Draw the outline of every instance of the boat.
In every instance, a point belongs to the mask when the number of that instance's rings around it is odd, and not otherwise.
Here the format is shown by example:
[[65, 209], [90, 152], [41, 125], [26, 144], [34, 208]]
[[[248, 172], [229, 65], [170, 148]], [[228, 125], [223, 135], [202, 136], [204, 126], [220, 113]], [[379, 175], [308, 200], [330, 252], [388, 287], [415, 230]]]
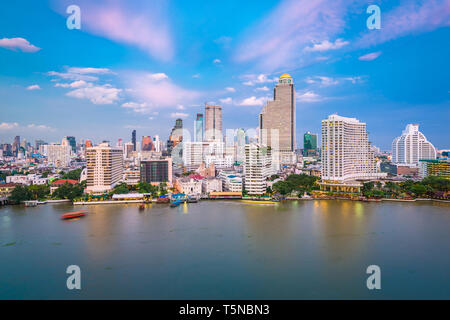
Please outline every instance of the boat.
[[38, 201], [34, 200], [30, 200], [32, 201], [24, 201], [26, 207], [34, 207], [38, 205]]
[[196, 203], [198, 202], [198, 198], [194, 197], [188, 197], [187, 202], [190, 203]]
[[139, 206], [139, 210], [144, 210], [145, 208], [145, 204], [140, 204]]
[[273, 205], [277, 203], [278, 202], [266, 200], [241, 200], [241, 202], [249, 204], [258, 204], [269, 205]]
[[167, 197], [159, 197], [156, 202], [159, 203], [169, 203], [170, 199]]
[[180, 205], [182, 201], [181, 200], [178, 200], [174, 201], [170, 203], [170, 207], [176, 207]]
[[77, 211], [75, 212], [70, 212], [64, 213], [61, 217], [61, 219], [65, 220], [77, 218], [87, 215], [85, 211]]

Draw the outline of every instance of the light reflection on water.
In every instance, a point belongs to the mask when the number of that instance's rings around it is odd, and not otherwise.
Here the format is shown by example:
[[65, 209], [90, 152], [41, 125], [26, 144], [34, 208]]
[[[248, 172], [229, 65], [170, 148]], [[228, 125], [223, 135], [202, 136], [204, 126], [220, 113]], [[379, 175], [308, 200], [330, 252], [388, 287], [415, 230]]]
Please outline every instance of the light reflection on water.
[[[273, 205], [258, 205], [221, 201], [204, 201], [171, 208], [161, 204], [150, 204], [140, 211], [137, 205], [99, 205], [74, 208], [66, 204], [44, 205], [32, 208], [17, 206], [0, 208], [0, 288], [0, 298], [30, 298], [34, 299], [67, 298], [237, 299], [382, 298], [450, 298], [450, 258], [448, 254], [450, 247], [450, 205], [443, 203], [368, 203], [339, 200], [296, 200]], [[83, 277], [83, 290], [76, 295], [65, 288], [65, 269], [70, 263], [81, 266]], [[365, 287], [366, 267], [371, 264], [380, 265], [382, 272], [382, 291], [372, 292]], [[59, 220], [63, 212], [86, 209], [89, 214], [81, 219], [66, 221]]]

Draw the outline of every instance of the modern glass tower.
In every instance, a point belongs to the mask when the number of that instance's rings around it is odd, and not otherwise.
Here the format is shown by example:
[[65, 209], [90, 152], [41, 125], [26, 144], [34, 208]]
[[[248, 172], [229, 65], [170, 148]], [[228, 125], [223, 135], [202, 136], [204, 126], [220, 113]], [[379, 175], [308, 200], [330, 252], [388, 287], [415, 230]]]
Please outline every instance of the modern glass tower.
[[203, 126], [204, 118], [202, 113], [197, 113], [196, 119], [194, 123], [194, 141], [197, 142], [202, 142], [203, 140]]
[[133, 151], [136, 151], [136, 130], [133, 130], [132, 133], [132, 137]]
[[317, 154], [317, 134], [314, 134], [310, 132], [306, 132], [304, 135], [304, 145], [303, 152], [304, 156], [313, 156]]

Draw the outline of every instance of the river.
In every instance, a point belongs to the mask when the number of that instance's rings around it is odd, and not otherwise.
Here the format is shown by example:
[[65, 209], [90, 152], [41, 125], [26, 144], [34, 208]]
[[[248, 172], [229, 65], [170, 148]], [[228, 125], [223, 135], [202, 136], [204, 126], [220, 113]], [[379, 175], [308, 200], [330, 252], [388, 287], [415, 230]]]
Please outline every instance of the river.
[[[152, 204], [140, 211], [137, 204], [76, 206], [65, 203], [40, 205], [36, 207], [10, 206], [0, 207], [0, 299], [450, 299], [450, 204], [435, 202], [394, 202], [368, 203], [343, 200], [301, 200], [269, 205], [247, 204], [231, 201], [204, 201], [172, 208], [161, 204]], [[81, 270], [81, 290], [68, 290], [66, 286], [66, 267], [77, 264]], [[366, 284], [368, 265], [378, 265], [381, 270], [381, 290], [368, 290]], [[89, 214], [77, 220], [64, 221], [59, 218], [63, 212], [86, 209]]]

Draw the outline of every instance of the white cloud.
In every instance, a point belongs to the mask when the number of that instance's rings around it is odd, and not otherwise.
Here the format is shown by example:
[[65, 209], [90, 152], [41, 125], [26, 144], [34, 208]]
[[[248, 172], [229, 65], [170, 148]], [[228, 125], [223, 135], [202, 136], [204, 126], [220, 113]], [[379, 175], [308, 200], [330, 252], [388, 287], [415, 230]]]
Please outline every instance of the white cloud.
[[183, 105], [179, 104], [178, 106], [177, 104], [177, 110], [185, 110], [186, 109]]
[[187, 113], [175, 112], [173, 113], [171, 113], [170, 116], [172, 118], [185, 118], [189, 116]]
[[267, 74], [259, 74], [257, 75], [253, 74], [249, 74], [247, 75], [243, 75], [242, 78], [243, 79], [248, 81], [243, 82], [244, 85], [249, 86], [253, 86], [256, 84], [272, 83], [278, 81], [278, 78], [274, 77], [275, 78], [269, 78]]
[[270, 89], [266, 86], [262, 86], [264, 87], [259, 87], [254, 90], [258, 91], [269, 91]]
[[267, 97], [263, 97], [257, 98], [254, 96], [247, 98], [242, 100], [239, 104], [241, 106], [262, 106], [268, 99]]
[[112, 87], [109, 85], [102, 86], [90, 86], [76, 89], [67, 93], [67, 96], [76, 98], [81, 99], [89, 99], [92, 103], [97, 104], [112, 104], [119, 100], [119, 93], [123, 90]]
[[35, 85], [31, 85], [26, 88], [28, 90], [41, 90], [40, 86], [36, 84]]
[[4, 39], [0, 39], [0, 47], [2, 47], [9, 50], [15, 51], [19, 50], [23, 52], [32, 53], [40, 50], [42, 49], [33, 45], [27, 40], [23, 38], [2, 38]]
[[147, 75], [149, 79], [156, 81], [160, 81], [165, 80], [169, 78], [165, 73], [152, 73], [154, 74], [149, 74]]
[[27, 124], [27, 128], [31, 129], [47, 131], [52, 131], [56, 130], [48, 126], [44, 125], [29, 124], [28, 126]]
[[230, 45], [232, 41], [232, 38], [228, 36], [222, 36], [217, 39], [214, 40], [215, 43], [220, 45], [224, 47], [224, 48], [228, 48]]
[[124, 108], [129, 108], [133, 110], [133, 111], [137, 113], [141, 113], [146, 114], [144, 113], [149, 113], [149, 109], [147, 104], [145, 103], [127, 102], [121, 105]]
[[2, 122], [4, 123], [0, 123], [0, 130], [10, 130], [18, 127], [20, 125], [16, 122], [10, 123]]
[[193, 77], [191, 78], [200, 78], [200, 74], [195, 74], [191, 76]]
[[317, 102], [323, 100], [321, 96], [317, 94], [312, 91], [307, 91], [301, 94], [297, 94], [297, 100], [303, 102]]
[[232, 87], [226, 87], [225, 90], [229, 92], [234, 92], [232, 93], [236, 92], [236, 89]]
[[218, 100], [223, 104], [231, 104], [233, 101], [234, 100], [230, 97], [226, 97], [228, 98], [220, 99]]
[[316, 76], [312, 77], [308, 77], [305, 81], [309, 84], [319, 84], [322, 86], [329, 86], [336, 85], [340, 82], [338, 80], [330, 77], [322, 76]]
[[88, 86], [92, 86], [92, 84], [87, 82], [83, 80], [79, 80], [71, 83], [57, 83], [56, 82], [55, 87], [70, 88], [79, 88]]
[[86, 81], [97, 81], [99, 78], [95, 76], [87, 75], [85, 75], [77, 73], [64, 72], [48, 71], [47, 75], [61, 78], [61, 79], [77, 81], [81, 80]]
[[220, 59], [214, 59], [213, 62], [214, 64], [218, 64], [222, 62], [221, 61]]
[[376, 52], [369, 53], [365, 55], [359, 57], [358, 59], [362, 61], [371, 61], [376, 59], [383, 53], [380, 51]]
[[106, 68], [96, 68], [88, 67], [84, 68], [78, 67], [70, 67], [68, 70], [69, 73], [84, 74], [109, 74], [113, 73], [110, 69]]
[[306, 46], [305, 51], [317, 51], [321, 52], [331, 50], [335, 50], [339, 49], [348, 44], [349, 44], [349, 42], [342, 39], [336, 39], [334, 43], [327, 40], [321, 41], [323, 42], [314, 43], [312, 47], [307, 47]]

